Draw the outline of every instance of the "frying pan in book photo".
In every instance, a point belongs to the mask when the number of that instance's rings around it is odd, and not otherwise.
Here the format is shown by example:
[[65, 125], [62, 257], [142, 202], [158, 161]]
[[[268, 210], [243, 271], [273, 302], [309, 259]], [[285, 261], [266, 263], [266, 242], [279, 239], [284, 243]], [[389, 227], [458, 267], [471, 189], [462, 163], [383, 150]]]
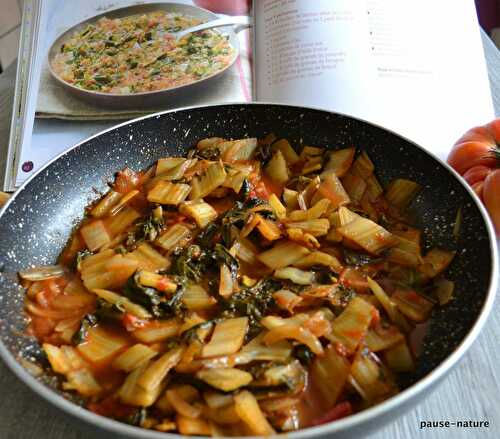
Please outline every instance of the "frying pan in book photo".
[[52, 78], [69, 93], [77, 98], [84, 100], [94, 105], [118, 108], [145, 108], [170, 102], [189, 93], [197, 93], [208, 87], [229, 69], [233, 66], [239, 55], [239, 42], [236, 32], [248, 26], [226, 26], [213, 30], [226, 36], [233, 50], [229, 61], [223, 68], [192, 82], [169, 88], [131, 93], [115, 94], [81, 88], [66, 81], [55, 71], [53, 63], [56, 56], [65, 42], [76, 33], [84, 31], [89, 25], [93, 25], [102, 18], [115, 19], [161, 11], [162, 12], [180, 14], [206, 22], [215, 20], [219, 18], [216, 14], [196, 6], [178, 3], [158, 2], [129, 6], [111, 10], [90, 18], [79, 23], [58, 36], [49, 49], [47, 61]]

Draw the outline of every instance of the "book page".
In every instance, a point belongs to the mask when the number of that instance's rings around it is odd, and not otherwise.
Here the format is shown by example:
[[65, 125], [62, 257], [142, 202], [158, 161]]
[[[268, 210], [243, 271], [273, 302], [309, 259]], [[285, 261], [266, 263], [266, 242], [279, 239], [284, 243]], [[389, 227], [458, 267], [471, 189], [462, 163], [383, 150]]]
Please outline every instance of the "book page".
[[[141, 8], [152, 2], [162, 11], [178, 13], [179, 8], [188, 19], [207, 21], [207, 13], [213, 19], [235, 15], [249, 15], [251, 3], [246, 0], [234, 0], [231, 4], [222, 5], [216, 0], [177, 0], [173, 3], [160, 4], [155, 0], [87, 0], [75, 8], [73, 3], [65, 0], [41, 0], [40, 19], [41, 23], [36, 48], [36, 68], [31, 81], [34, 90], [30, 95], [30, 104], [23, 116], [33, 123], [26, 128], [22, 144], [16, 146], [17, 160], [15, 166], [11, 163], [9, 168], [14, 170], [8, 190], [18, 186], [52, 158], [88, 137], [124, 121], [159, 111], [176, 109], [182, 107], [207, 105], [235, 101], [250, 101], [252, 97], [252, 48], [249, 28], [230, 35], [231, 27], [220, 28], [216, 31], [229, 36], [234, 49], [231, 65], [222, 72], [193, 87], [181, 87], [166, 98], [155, 101], [146, 98], [141, 105], [124, 107], [104, 105], [79, 98], [55, 80], [49, 69], [47, 56], [50, 48], [57, 37], [82, 21], [124, 7], [138, 5], [137, 13], [151, 13], [151, 8], [141, 12]], [[155, 69], [150, 68], [151, 76]]]
[[348, 0], [318, 0], [312, 1], [290, 0], [261, 0], [256, 3], [255, 21], [256, 33], [256, 100], [268, 100], [336, 109], [352, 114], [364, 103], [364, 97], [370, 88], [366, 73], [369, 68], [368, 47], [363, 2]]
[[348, 114], [383, 126], [411, 139], [443, 158], [460, 135], [472, 126], [488, 122], [494, 115], [479, 29], [472, 0], [459, 2], [423, 0], [416, 2], [409, 0], [365, 0], [356, 2], [345, 0], [260, 0], [256, 12], [256, 65], [257, 99], [318, 107]]

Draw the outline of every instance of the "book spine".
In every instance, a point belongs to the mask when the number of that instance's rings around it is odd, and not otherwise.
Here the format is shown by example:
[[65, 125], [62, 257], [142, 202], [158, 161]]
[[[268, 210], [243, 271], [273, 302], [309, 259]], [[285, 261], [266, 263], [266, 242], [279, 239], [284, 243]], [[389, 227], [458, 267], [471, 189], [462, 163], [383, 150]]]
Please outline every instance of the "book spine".
[[43, 0], [24, 0], [23, 7], [20, 40], [17, 63], [17, 69], [12, 114], [8, 147], [6, 162], [3, 179], [3, 191], [15, 191], [15, 180], [21, 148], [27, 131], [25, 127], [33, 121], [27, 111], [27, 107], [30, 85], [33, 78], [33, 72], [35, 64], [35, 59], [34, 52], [39, 36], [40, 25], [41, 5]]

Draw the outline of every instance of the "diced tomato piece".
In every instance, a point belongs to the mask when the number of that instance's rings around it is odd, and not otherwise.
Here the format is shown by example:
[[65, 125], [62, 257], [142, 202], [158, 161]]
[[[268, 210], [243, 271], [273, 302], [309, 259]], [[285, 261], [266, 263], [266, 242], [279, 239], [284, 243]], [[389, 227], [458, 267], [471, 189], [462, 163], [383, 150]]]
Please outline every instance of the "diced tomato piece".
[[339, 277], [339, 282], [346, 287], [350, 287], [357, 291], [362, 293], [368, 291], [369, 288], [368, 283], [364, 274], [358, 270], [349, 267], [349, 268], [344, 269], [341, 273]]
[[251, 192], [254, 193], [256, 197], [267, 200], [269, 199], [270, 194], [265, 184], [261, 181], [260, 181], [254, 185], [254, 190]]
[[171, 287], [173, 282], [172, 281], [172, 280], [165, 276], [164, 276], [157, 282], [156, 283], [155, 288], [159, 291], [164, 292], [170, 290]]
[[114, 190], [120, 193], [127, 193], [136, 188], [139, 183], [140, 179], [138, 174], [134, 171], [129, 168], [125, 168], [117, 173], [116, 176], [115, 181], [113, 186]]
[[336, 342], [335, 345], [335, 349], [338, 354], [344, 357], [346, 357], [348, 353], [346, 348], [344, 344], [339, 342]]
[[372, 317], [371, 326], [376, 326], [380, 321], [380, 312], [374, 307], [372, 310]]
[[122, 323], [124, 327], [125, 327], [127, 331], [131, 332], [135, 330], [144, 326], [146, 322], [142, 320], [130, 313], [125, 313], [122, 319]]

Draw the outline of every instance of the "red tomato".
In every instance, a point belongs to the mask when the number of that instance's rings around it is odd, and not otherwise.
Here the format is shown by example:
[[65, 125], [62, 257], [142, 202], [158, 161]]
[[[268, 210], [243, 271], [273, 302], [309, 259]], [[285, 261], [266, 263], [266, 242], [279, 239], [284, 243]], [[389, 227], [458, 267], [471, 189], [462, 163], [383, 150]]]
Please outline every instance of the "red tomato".
[[500, 117], [486, 125], [473, 128], [464, 134], [454, 145], [447, 159], [448, 163], [470, 184], [472, 188], [485, 205], [495, 226], [497, 236], [500, 236], [500, 169], [500, 144]]
[[375, 308], [373, 308], [371, 313], [372, 315], [372, 320], [370, 324], [372, 327], [376, 325], [380, 322], [381, 317], [380, 316], [380, 312]]
[[483, 192], [483, 197], [484, 203], [489, 213], [495, 227], [496, 232], [498, 237], [500, 234], [500, 169], [496, 169], [488, 175], [484, 181]]
[[498, 145], [500, 141], [500, 118], [484, 126], [473, 128], [463, 135], [454, 145], [448, 157], [448, 163], [458, 172], [462, 175], [468, 170], [475, 166], [482, 165], [490, 167], [494, 167], [498, 166], [500, 151]]
[[492, 168], [483, 165], [479, 165], [468, 169], [463, 175], [463, 178], [471, 185], [477, 182], [482, 181], [486, 178], [489, 173], [492, 172]]
[[478, 181], [471, 185], [471, 186], [474, 191], [481, 200], [482, 202], [483, 200], [483, 191], [484, 181]]

